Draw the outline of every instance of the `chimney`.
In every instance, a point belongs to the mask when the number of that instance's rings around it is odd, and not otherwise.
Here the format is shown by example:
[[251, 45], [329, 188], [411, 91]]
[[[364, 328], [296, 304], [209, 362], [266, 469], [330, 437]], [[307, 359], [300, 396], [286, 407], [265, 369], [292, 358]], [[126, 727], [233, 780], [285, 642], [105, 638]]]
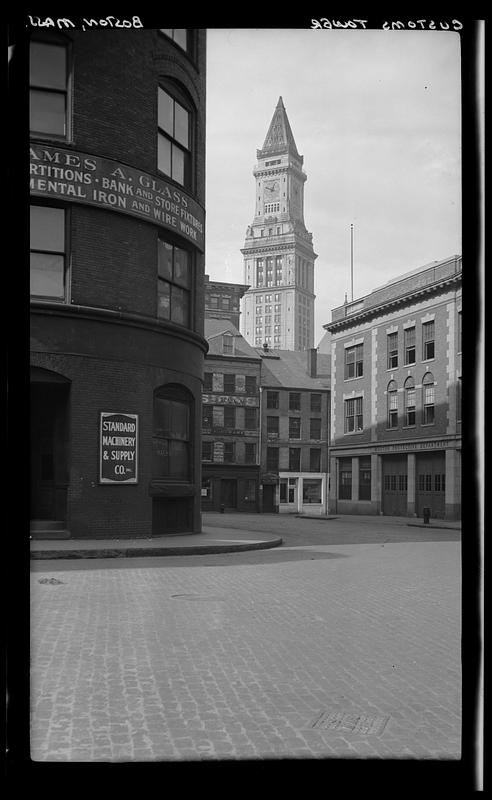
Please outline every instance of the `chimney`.
[[310, 377], [315, 378], [317, 377], [317, 348], [311, 348], [307, 351], [308, 353], [308, 373]]

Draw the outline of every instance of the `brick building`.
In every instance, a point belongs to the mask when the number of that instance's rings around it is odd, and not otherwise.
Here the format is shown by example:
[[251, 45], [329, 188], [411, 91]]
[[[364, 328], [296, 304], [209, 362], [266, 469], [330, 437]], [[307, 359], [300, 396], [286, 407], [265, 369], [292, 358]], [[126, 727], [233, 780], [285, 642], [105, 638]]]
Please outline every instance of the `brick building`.
[[363, 297], [332, 310], [332, 322], [323, 327], [331, 333], [332, 365], [332, 394], [330, 463], [331, 484], [329, 509], [331, 513], [403, 515], [423, 517], [423, 508], [429, 508], [431, 517], [457, 519], [461, 512], [461, 298], [462, 258], [457, 255], [419, 268], [394, 280]]
[[206, 342], [203, 335], [206, 32], [196, 29], [105, 30], [33, 30], [30, 46], [31, 336], [31, 527], [33, 536], [88, 537], [136, 537], [201, 530], [200, 489], [200, 443], [201, 387]]
[[205, 275], [205, 317], [209, 319], [217, 319], [230, 320], [238, 330], [240, 326], [240, 302], [248, 286], [239, 284], [215, 281], [211, 281], [208, 275]]
[[262, 510], [266, 512], [324, 514], [327, 510], [329, 477], [328, 451], [330, 424], [330, 355], [320, 354], [313, 348], [303, 352], [272, 350], [265, 347], [256, 351], [261, 357], [261, 472]]
[[205, 362], [202, 415], [202, 510], [218, 510], [223, 506], [226, 510], [249, 511], [259, 511], [259, 463], [260, 379], [261, 359], [245, 340], [231, 321], [226, 319], [205, 318], [205, 334], [209, 347]]

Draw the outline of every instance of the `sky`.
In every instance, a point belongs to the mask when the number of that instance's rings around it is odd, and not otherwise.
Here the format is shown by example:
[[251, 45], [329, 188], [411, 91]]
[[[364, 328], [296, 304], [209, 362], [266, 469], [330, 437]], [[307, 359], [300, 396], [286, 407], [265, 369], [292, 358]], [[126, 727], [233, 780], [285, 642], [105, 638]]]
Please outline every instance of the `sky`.
[[206, 271], [212, 280], [244, 283], [242, 248], [246, 231], [254, 216], [256, 150], [263, 145], [278, 99], [282, 98], [307, 178], [304, 187], [305, 228], [312, 233], [315, 253], [315, 346], [319, 343], [334, 308], [351, 299], [351, 223], [353, 227], [353, 298], [361, 297], [390, 280], [419, 267], [461, 253], [461, 134], [460, 42], [458, 33], [437, 31], [242, 29], [207, 29]]

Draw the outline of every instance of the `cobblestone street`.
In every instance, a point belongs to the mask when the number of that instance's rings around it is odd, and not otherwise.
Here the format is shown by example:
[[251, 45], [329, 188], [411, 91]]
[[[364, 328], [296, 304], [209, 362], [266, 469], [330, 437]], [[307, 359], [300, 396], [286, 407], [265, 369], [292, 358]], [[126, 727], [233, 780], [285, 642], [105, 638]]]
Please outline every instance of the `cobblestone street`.
[[357, 757], [458, 759], [460, 755], [460, 544], [456, 541], [408, 541], [399, 543], [289, 546], [256, 552], [184, 557], [32, 562], [32, 706], [31, 757], [36, 761], [116, 761]]

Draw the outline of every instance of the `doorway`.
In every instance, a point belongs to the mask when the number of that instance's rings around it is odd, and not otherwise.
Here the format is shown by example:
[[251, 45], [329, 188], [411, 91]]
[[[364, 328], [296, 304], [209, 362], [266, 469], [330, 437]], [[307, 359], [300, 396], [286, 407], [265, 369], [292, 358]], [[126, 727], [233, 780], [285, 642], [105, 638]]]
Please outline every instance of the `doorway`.
[[70, 383], [61, 377], [46, 370], [32, 370], [31, 377], [30, 417], [30, 508], [31, 528], [33, 535], [65, 529], [67, 520], [68, 470], [68, 415]]
[[232, 479], [221, 479], [220, 499], [221, 506], [223, 506], [227, 509], [237, 509], [237, 481]]

